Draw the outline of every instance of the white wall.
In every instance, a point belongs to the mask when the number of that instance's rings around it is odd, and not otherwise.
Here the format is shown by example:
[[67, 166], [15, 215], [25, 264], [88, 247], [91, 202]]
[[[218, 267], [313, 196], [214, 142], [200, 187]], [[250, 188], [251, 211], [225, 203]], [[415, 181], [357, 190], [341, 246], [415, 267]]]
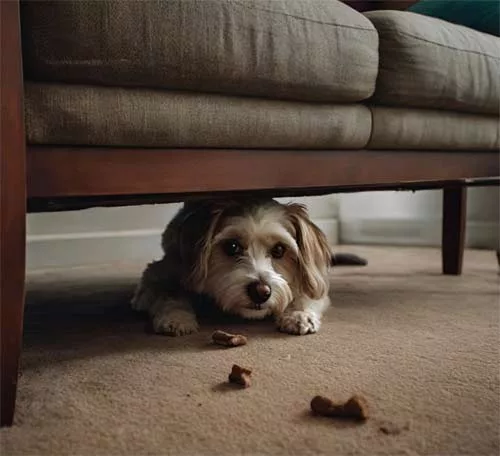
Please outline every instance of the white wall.
[[[28, 215], [27, 228], [28, 233], [27, 264], [28, 270], [105, 263], [117, 261], [140, 261], [147, 262], [161, 255], [160, 238], [163, 229], [181, 205], [176, 203], [166, 205], [148, 205], [136, 207], [97, 208], [78, 211], [34, 214]], [[307, 205], [311, 216], [327, 235], [332, 244], [338, 243], [337, 200], [335, 196], [323, 196], [292, 199]], [[291, 198], [284, 198], [279, 201], [291, 201]]]
[[[345, 194], [339, 196], [340, 243], [358, 244], [390, 244], [439, 246], [441, 241], [442, 190], [406, 192], [376, 192]], [[488, 187], [484, 188], [468, 188], [467, 213], [467, 235], [466, 246], [476, 248], [498, 249], [499, 243], [499, 187]]]

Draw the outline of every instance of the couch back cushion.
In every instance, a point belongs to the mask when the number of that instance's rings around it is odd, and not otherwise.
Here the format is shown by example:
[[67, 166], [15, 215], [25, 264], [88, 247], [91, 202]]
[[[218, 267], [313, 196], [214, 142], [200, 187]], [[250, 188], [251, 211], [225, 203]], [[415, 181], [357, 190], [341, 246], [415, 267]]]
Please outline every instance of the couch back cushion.
[[378, 34], [368, 19], [340, 1], [334, 0], [172, 0], [166, 1], [92, 0], [64, 1], [29, 1], [22, 4], [22, 22], [26, 77], [31, 80], [121, 86], [133, 86], [235, 94], [276, 98], [337, 102], [353, 102], [366, 99], [373, 93], [378, 69]]
[[409, 11], [425, 15], [439, 18], [450, 22], [463, 25], [493, 35], [500, 36], [500, 2], [497, 0], [421, 0], [409, 8]]
[[416, 107], [451, 110], [499, 115], [500, 85], [500, 38], [438, 19], [409, 12], [395, 11], [373, 11], [365, 14], [373, 22], [379, 32], [380, 46], [380, 66], [376, 91], [372, 101], [380, 104], [397, 106]]

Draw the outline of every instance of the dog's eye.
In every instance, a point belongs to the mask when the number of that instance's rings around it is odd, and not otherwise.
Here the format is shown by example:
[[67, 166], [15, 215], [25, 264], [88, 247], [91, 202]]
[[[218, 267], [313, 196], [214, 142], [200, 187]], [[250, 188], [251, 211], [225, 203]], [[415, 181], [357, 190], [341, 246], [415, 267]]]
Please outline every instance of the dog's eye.
[[234, 240], [228, 240], [224, 242], [222, 246], [223, 250], [226, 254], [227, 255], [231, 257], [239, 255], [243, 252], [243, 249], [241, 245], [238, 241]]
[[271, 249], [271, 253], [272, 257], [278, 259], [283, 257], [285, 253], [286, 249], [286, 248], [282, 243], [278, 243]]

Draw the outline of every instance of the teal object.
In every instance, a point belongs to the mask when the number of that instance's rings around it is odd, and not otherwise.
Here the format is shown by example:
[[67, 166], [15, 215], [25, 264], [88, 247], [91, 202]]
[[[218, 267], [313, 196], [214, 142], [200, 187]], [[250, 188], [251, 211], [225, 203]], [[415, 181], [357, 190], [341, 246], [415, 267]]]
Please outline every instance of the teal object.
[[407, 9], [408, 11], [442, 19], [454, 23], [459, 24], [493, 35], [500, 36], [500, 0], [421, 0]]

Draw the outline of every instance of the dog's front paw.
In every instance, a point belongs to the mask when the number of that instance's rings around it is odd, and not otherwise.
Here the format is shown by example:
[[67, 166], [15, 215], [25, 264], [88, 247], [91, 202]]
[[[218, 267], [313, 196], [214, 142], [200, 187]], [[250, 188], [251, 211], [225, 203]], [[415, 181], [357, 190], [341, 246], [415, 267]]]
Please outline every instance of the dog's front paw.
[[302, 335], [315, 333], [319, 330], [320, 324], [320, 320], [314, 313], [303, 311], [293, 311], [282, 316], [278, 321], [278, 329], [283, 332], [296, 335]]
[[179, 310], [172, 310], [168, 311], [160, 312], [153, 317], [153, 328], [156, 333], [172, 336], [178, 336], [187, 335], [198, 331], [198, 324], [195, 315], [189, 311]]

